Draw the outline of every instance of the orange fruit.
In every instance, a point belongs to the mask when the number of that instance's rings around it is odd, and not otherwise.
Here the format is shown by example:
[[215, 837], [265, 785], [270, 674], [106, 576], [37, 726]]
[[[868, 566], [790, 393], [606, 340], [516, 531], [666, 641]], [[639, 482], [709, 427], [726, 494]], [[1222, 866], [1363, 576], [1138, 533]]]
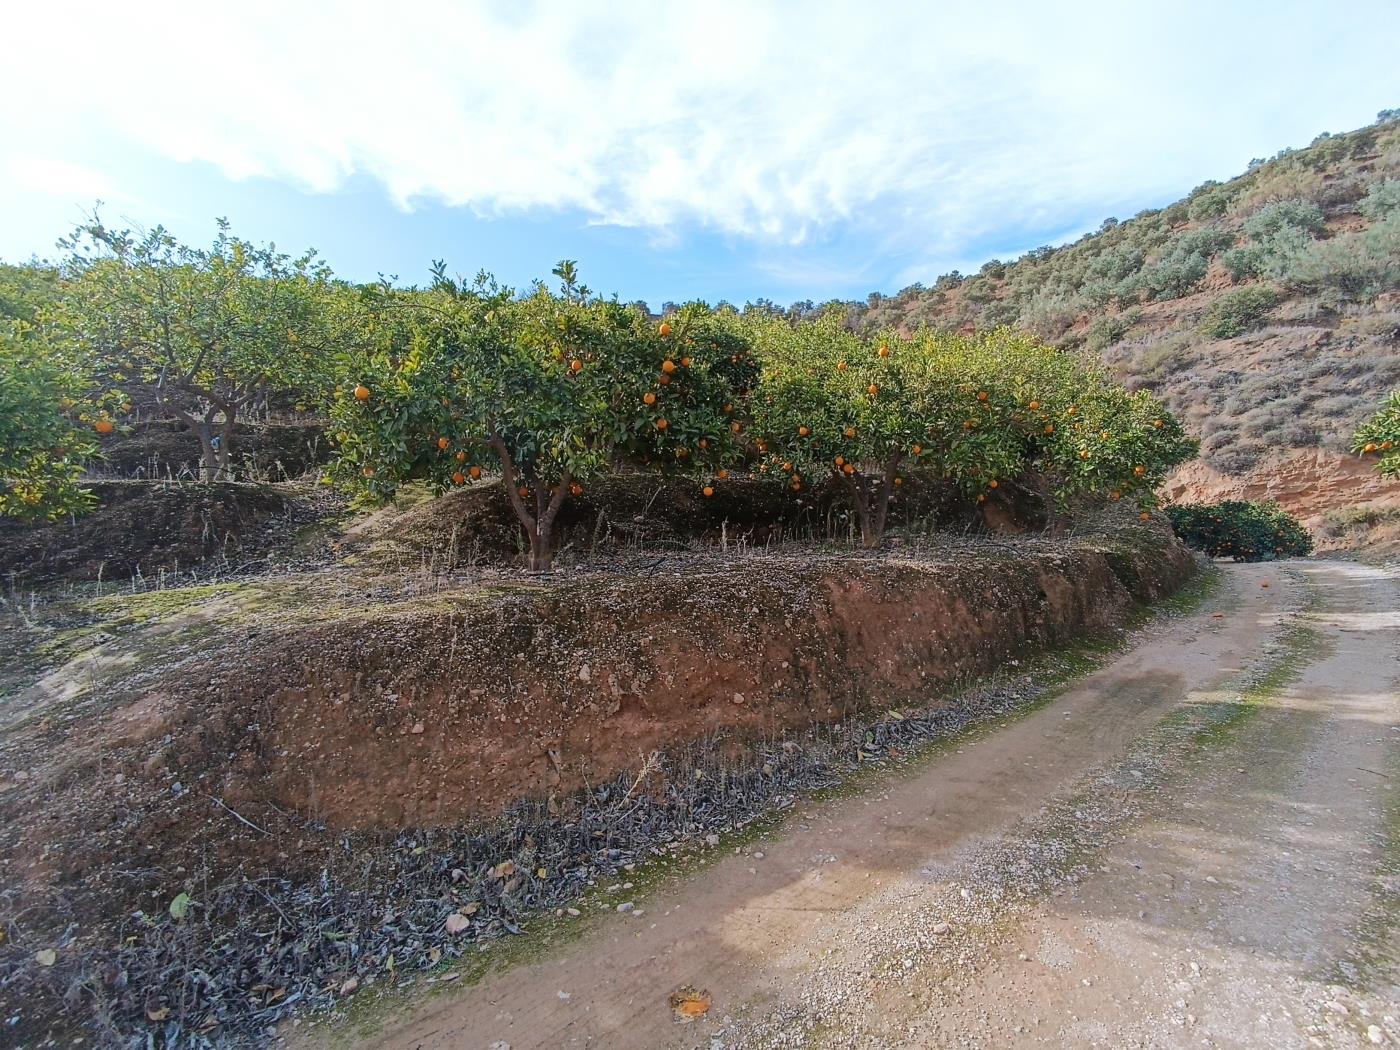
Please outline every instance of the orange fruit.
[[1033, 400], [1029, 403], [1028, 408], [1032, 411], [1037, 411], [1040, 407], [1040, 402]]
[[985, 494], [978, 493], [976, 500], [979, 503], [983, 503], [987, 500]]
[[847, 427], [844, 431], [844, 436], [848, 439], [852, 439], [857, 435], [854, 427]]
[[370, 396], [370, 390], [362, 384], [355, 387], [353, 393], [355, 398], [360, 401], [366, 401]]
[[999, 480], [993, 479], [989, 482], [988, 487], [995, 490], [999, 487]]
[[94, 428], [97, 433], [103, 435], [111, 434], [114, 430], [114, 424], [109, 419], [101, 418], [94, 423]]
[[975, 426], [975, 420], [965, 420], [963, 424], [965, 430], [972, 430]]
[[805, 437], [809, 435], [810, 431], [808, 427], [804, 425], [800, 425], [798, 429], [798, 435], [801, 437]]
[[663, 373], [658, 378], [659, 385], [665, 386], [671, 384], [671, 377], [667, 374]]
[[482, 471], [480, 467], [475, 465], [470, 467], [468, 473], [473, 480], [481, 478]]
[[664, 418], [658, 418], [655, 423], [656, 429], [663, 431], [669, 426], [668, 421]]
[[1156, 419], [1153, 424], [1155, 428], [1162, 428], [1164, 425], [1164, 421], [1161, 419]]
[[644, 394], [643, 400], [645, 404], [649, 406], [655, 404], [657, 400], [657, 395], [653, 392], [649, 391]]
[[868, 392], [871, 397], [875, 397], [878, 393], [879, 389], [877, 385], [872, 383], [868, 388]]
[[793, 464], [790, 462], [784, 462], [782, 465], [782, 470], [785, 472], [791, 472], [793, 469]]
[[1082, 460], [1087, 460], [1091, 454], [1086, 450], [1081, 450], [1079, 453], [1079, 458]]
[[852, 463], [846, 463], [842, 468], [844, 473], [848, 475], [852, 475], [855, 469]]
[[375, 473], [375, 468], [372, 466], [365, 466], [362, 471], [363, 475], [366, 477], [372, 477]]
[[464, 483], [467, 477], [460, 471], [456, 471], [452, 476], [452, 480], [455, 484], [460, 485]]
[[741, 432], [743, 428], [741, 423], [737, 422], [731, 423], [730, 428], [733, 433], [737, 434]]
[[722, 409], [725, 414], [729, 414], [732, 410], [732, 404], [725, 404]]
[[904, 483], [904, 479], [897, 475], [894, 479], [894, 483], [896, 486], [900, 486]]
[[720, 479], [725, 479], [728, 475], [727, 469], [721, 469], [717, 471], [716, 477]]
[[920, 455], [922, 452], [922, 446], [916, 443], [912, 448], [912, 454], [916, 456]]
[[882, 344], [878, 350], [878, 355], [882, 358], [888, 358], [890, 355], [890, 348], [886, 345]]
[[1393, 440], [1386, 440], [1381, 443], [1380, 447], [1382, 451], [1390, 451], [1393, 447]]
[[984, 391], [979, 391], [977, 394], [977, 400], [981, 402], [985, 402], [988, 400], [989, 396], [988, 392]]
[[691, 363], [691, 358], [687, 357], [683, 357], [680, 361], [680, 365], [683, 367], [689, 367]]
[[449, 447], [450, 443], [449, 439], [446, 437], [440, 437], [437, 441], [437, 445], [440, 450], [445, 450]]
[[1145, 475], [1146, 471], [1146, 467], [1142, 465], [1138, 465], [1134, 467], [1134, 472], [1135, 476], [1141, 476]]
[[1055, 429], [1053, 425], [1047, 424], [1044, 428], [1044, 433], [1048, 435], [1052, 435], [1054, 433]]
[[574, 497], [578, 497], [583, 493], [584, 489], [582, 485], [576, 482], [575, 482], [570, 485], [570, 492]]
[[1150, 512], [1144, 511], [1139, 514], [1139, 519], [1143, 521], [1148, 521], [1151, 517]]
[[517, 489], [518, 494], [522, 499], [528, 497], [529, 493], [529, 488], [522, 486]]
[[583, 362], [579, 359], [576, 358], [570, 361], [570, 368], [573, 373], [579, 373], [583, 368]]
[[669, 358], [662, 363], [662, 371], [668, 374], [673, 373], [677, 367], [674, 361]]
[[1111, 434], [1108, 430], [1103, 430], [1100, 435], [1102, 440], [1107, 440], [1111, 438]]
[[714, 493], [714, 489], [710, 486], [706, 485], [702, 490], [702, 494], [707, 498], [712, 497]]
[[1363, 453], [1372, 453], [1376, 451], [1378, 446], [1373, 442], [1367, 442], [1363, 449]]
[[701, 438], [698, 443], [699, 447], [702, 449], [708, 449], [708, 439], [704, 438]]
[[658, 326], [657, 330], [659, 335], [666, 337], [670, 335], [672, 330], [668, 322], [663, 321]]
[[466, 453], [463, 451], [458, 451], [455, 457], [457, 462], [464, 462], [466, 458]]
[[843, 372], [847, 370], [848, 366], [846, 361], [842, 360], [837, 363], [836, 367], [839, 372]]
[[837, 467], [841, 466], [845, 464], [845, 458], [839, 455], [834, 458], [834, 462]]

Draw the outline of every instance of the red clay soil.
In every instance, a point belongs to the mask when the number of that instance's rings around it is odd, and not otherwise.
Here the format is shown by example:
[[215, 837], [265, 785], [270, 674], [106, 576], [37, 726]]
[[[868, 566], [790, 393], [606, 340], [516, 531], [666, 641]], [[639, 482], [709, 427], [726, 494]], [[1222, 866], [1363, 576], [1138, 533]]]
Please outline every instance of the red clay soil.
[[702, 562], [675, 574], [583, 580], [514, 590], [497, 596], [453, 595], [393, 612], [285, 629], [163, 682], [133, 700], [140, 715], [94, 727], [134, 776], [155, 786], [196, 777], [235, 809], [266, 813], [269, 804], [323, 821], [332, 829], [382, 829], [449, 824], [494, 815], [518, 798], [562, 794], [636, 766], [652, 749], [673, 748], [721, 730], [736, 742], [919, 699], [1031, 649], [1063, 645], [1077, 636], [1122, 623], [1139, 597], [1172, 588], [1192, 570], [1189, 554], [1155, 530], [1142, 529], [1134, 552], [1107, 554], [1093, 543], [966, 548], [955, 562], [929, 555], [877, 558], [804, 554]]

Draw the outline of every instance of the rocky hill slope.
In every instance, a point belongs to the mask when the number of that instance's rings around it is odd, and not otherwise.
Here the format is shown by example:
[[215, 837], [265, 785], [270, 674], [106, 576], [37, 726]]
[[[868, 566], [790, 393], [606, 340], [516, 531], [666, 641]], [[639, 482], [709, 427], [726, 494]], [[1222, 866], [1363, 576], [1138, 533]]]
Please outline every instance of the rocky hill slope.
[[[872, 296], [862, 309], [862, 324], [910, 327], [926, 324], [961, 329], [1015, 324], [1063, 346], [1097, 354], [1125, 383], [1154, 389], [1202, 440], [1202, 458], [1173, 481], [1178, 498], [1211, 498], [1241, 489], [1273, 495], [1315, 524], [1357, 506], [1400, 506], [1400, 483], [1378, 483], [1368, 471], [1348, 462], [1350, 436], [1390, 389], [1400, 386], [1400, 111], [1387, 111], [1375, 124], [1346, 134], [1320, 136], [1306, 149], [1286, 150], [1224, 183], [1206, 182], [1180, 202], [1121, 221], [1107, 218], [1098, 231], [1064, 247], [1035, 249], [1014, 262], [990, 261], [975, 275], [946, 274], [931, 287], [913, 286], [892, 297]], [[1291, 477], [1281, 488], [1272, 482], [1281, 473]]]

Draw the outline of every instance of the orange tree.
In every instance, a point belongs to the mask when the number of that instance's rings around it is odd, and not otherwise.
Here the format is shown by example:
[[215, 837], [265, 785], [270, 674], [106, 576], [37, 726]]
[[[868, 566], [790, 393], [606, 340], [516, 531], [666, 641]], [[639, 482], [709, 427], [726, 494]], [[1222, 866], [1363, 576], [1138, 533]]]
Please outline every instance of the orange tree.
[[84, 461], [94, 455], [93, 430], [104, 433], [113, 426], [106, 414], [91, 400], [91, 383], [81, 367], [33, 327], [21, 321], [0, 321], [0, 515], [24, 518], [53, 518], [84, 509], [91, 500], [79, 483]]
[[891, 495], [900, 483], [899, 466], [923, 437], [927, 359], [920, 346], [881, 336], [866, 338], [849, 331], [841, 310], [831, 310], [812, 320], [794, 323], [765, 313], [746, 314], [743, 320], [763, 365], [761, 381], [749, 402], [760, 471], [781, 477], [794, 492], [817, 480], [830, 479], [844, 490], [858, 519], [864, 546], [877, 546], [885, 532]]
[[105, 384], [129, 395], [141, 388], [186, 425], [201, 444], [201, 474], [208, 481], [227, 474], [240, 421], [251, 405], [269, 392], [325, 388], [333, 351], [357, 335], [359, 320], [338, 301], [354, 297], [311, 252], [295, 259], [230, 235], [228, 224], [220, 219], [216, 239], [208, 250], [184, 246], [160, 226], [146, 233], [108, 228], [96, 216], [60, 244], [70, 252], [62, 267], [63, 292], [57, 312], [69, 338], [85, 350]]
[[333, 432], [340, 451], [334, 469], [375, 497], [386, 498], [405, 480], [422, 477], [441, 490], [486, 478], [497, 478], [527, 538], [530, 570], [550, 570], [555, 552], [555, 526], [562, 507], [594, 475], [627, 462], [709, 476], [720, 476], [737, 451], [728, 342], [706, 337], [703, 309], [690, 307], [657, 325], [633, 306], [590, 298], [561, 263], [562, 293], [555, 294], [538, 284], [522, 298], [483, 275], [471, 284], [449, 280], [439, 264], [433, 286], [426, 291], [382, 289], [365, 328], [372, 348], [349, 362], [353, 371], [334, 399]]
[[1087, 363], [1004, 329], [969, 338], [927, 331], [907, 341], [888, 331], [861, 338], [849, 331], [840, 312], [830, 312], [815, 320], [793, 324], [760, 314], [746, 319], [765, 364], [762, 384], [750, 402], [764, 471], [779, 473], [798, 492], [809, 479], [831, 477], [850, 497], [867, 548], [881, 543], [891, 497], [902, 481], [901, 468], [917, 463], [925, 473], [954, 483], [980, 504], [1006, 481], [1033, 470], [1051, 477], [1062, 498], [1079, 493], [1137, 497], [1144, 513], [1166, 471], [1195, 451], [1175, 420], [1147, 393], [1128, 394]]
[[1353, 446], [1356, 453], [1377, 457], [1377, 468], [1384, 477], [1400, 478], [1400, 390], [1392, 392], [1380, 410], [1357, 431]]

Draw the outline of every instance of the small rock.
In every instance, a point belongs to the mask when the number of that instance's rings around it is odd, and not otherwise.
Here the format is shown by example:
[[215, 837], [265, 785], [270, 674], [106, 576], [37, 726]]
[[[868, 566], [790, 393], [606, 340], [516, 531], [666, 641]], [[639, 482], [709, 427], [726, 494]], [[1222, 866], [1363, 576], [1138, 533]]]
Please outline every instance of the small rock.
[[579, 917], [581, 914], [581, 910], [571, 907], [565, 909], [567, 914], [572, 917]]
[[624, 902], [616, 905], [616, 911], [619, 913], [627, 913], [633, 911], [635, 907], [634, 902]]
[[940, 935], [949, 932], [950, 928], [949, 923], [942, 921], [933, 924], [930, 929], [932, 933]]
[[760, 851], [756, 851], [753, 855], [754, 859], [758, 860], [762, 860], [765, 856], [764, 852]]
[[580, 668], [577, 675], [578, 680], [582, 682], [588, 682], [591, 678], [591, 673], [590, 664], [584, 663]]
[[1367, 1036], [1370, 1042], [1379, 1045], [1385, 1041], [1385, 1037], [1383, 1032], [1378, 1026], [1373, 1024], [1367, 1027]]
[[558, 999], [566, 1002], [571, 1000], [571, 993], [560, 990], [557, 994]]
[[742, 693], [736, 692], [733, 694], [732, 701], [735, 704], [742, 704], [746, 703], [745, 697]]
[[423, 722], [415, 722], [410, 730], [410, 734], [419, 735], [425, 732], [425, 726]]
[[345, 996], [349, 995], [356, 991], [359, 986], [359, 981], [358, 977], [351, 977], [343, 982], [340, 988], [340, 995]]
[[716, 847], [719, 845], [720, 839], [717, 834], [708, 834], [705, 839], [706, 844], [711, 847]]

